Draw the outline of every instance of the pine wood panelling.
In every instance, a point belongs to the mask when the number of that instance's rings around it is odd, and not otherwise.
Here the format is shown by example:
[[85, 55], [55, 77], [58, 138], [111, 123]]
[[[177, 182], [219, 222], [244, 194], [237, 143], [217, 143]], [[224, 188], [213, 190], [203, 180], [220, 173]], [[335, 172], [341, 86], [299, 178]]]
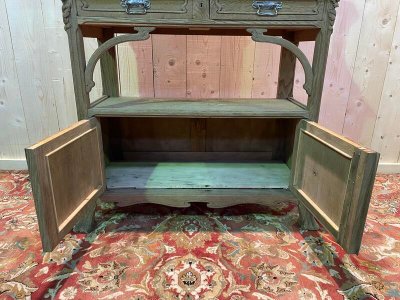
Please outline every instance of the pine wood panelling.
[[399, 68], [400, 64], [400, 19], [398, 19], [396, 25], [393, 42], [392, 43], [388, 67], [385, 78], [385, 81], [377, 119], [372, 140], [372, 147], [381, 153], [381, 161], [387, 163], [396, 162], [400, 162], [400, 127], [399, 123], [400, 115], [400, 72]]
[[77, 120], [75, 98], [73, 89], [72, 76], [70, 62], [68, 41], [64, 30], [64, 26], [61, 9], [62, 5], [62, 1], [46, 0], [41, 0], [42, 14], [45, 34], [45, 38], [47, 42], [48, 63], [51, 80], [52, 89], [54, 96], [54, 100], [56, 104], [58, 116], [58, 121], [60, 129], [66, 128]]
[[0, 159], [13, 158], [19, 158], [24, 156], [22, 145], [29, 145], [29, 139], [25, 119], [25, 113], [23, 107], [21, 96], [19, 83], [15, 63], [11, 35], [9, 29], [8, 19], [5, 0], [0, 0], [0, 129]]
[[155, 97], [169, 97], [186, 98], [186, 52], [187, 41], [186, 36], [162, 35], [153, 35], [152, 39], [153, 45], [154, 82]]
[[[93, 78], [94, 78], [95, 85], [93, 89], [91, 90], [90, 95], [90, 101], [92, 102], [96, 100], [102, 96], [103, 94], [102, 82], [101, 75], [101, 68], [100, 63], [99, 61], [96, 65]], [[98, 46], [98, 42], [97, 39], [93, 38], [84, 38], [85, 50], [85, 54], [86, 62], [88, 62], [91, 56]]]
[[48, 45], [45, 36], [45, 30], [42, 11], [37, 8], [37, 3], [29, 0], [20, 0], [18, 1], [6, 0], [6, 6], [13, 45], [17, 73], [24, 110], [29, 113], [25, 113], [26, 124], [30, 143], [37, 142], [42, 138], [58, 131], [59, 129], [57, 108], [53, 91], [50, 73], [51, 67], [48, 58]]
[[222, 36], [221, 53], [221, 64], [220, 87], [220, 98], [251, 98], [252, 93], [253, 71], [255, 44], [249, 37], [240, 37]]
[[[319, 123], [362, 144], [370, 145], [382, 153], [381, 160], [387, 164], [400, 163], [400, 133], [396, 122], [400, 115], [398, 72], [400, 65], [399, 53], [400, 39], [399, 0], [362, 0], [358, 1], [340, 0], [329, 56]], [[67, 37], [61, 17], [61, 1], [55, 0], [0, 0], [0, 168], [5, 165], [1, 162], [24, 159], [23, 148], [73, 123], [77, 120]], [[120, 45], [118, 61], [121, 93], [125, 96], [196, 98], [200, 97], [215, 98], [219, 97], [266, 98], [275, 96], [280, 53], [278, 46], [252, 42], [249, 37], [183, 36], [166, 36], [154, 35], [150, 40]], [[295, 96], [305, 102], [306, 96], [302, 87], [304, 80], [301, 67], [297, 68], [294, 90]], [[96, 86], [91, 95], [92, 102], [102, 94], [99, 63], [95, 73]], [[97, 46], [96, 39], [87, 39], [87, 60]], [[312, 54], [313, 43], [305, 43], [301, 46], [309, 58]]]
[[343, 129], [343, 134], [355, 140], [364, 145], [369, 146], [371, 143], [373, 132], [381, 98], [390, 52], [399, 5], [399, 0], [384, 0], [376, 1], [368, 0], [365, 6], [361, 32], [350, 93]]
[[351, 86], [355, 59], [359, 45], [359, 40], [364, 9], [365, 4], [365, 0], [351, 1], [353, 0], [342, 0], [337, 11], [337, 17], [333, 33], [326, 72], [325, 81], [320, 114], [320, 123], [323, 125], [336, 132], [341, 133], [343, 128], [343, 124]]
[[281, 50], [280, 46], [271, 44], [263, 43], [255, 43], [255, 49], [253, 67], [252, 98], [275, 98], [277, 93], [279, 63]]
[[118, 64], [119, 68], [120, 90], [121, 96], [139, 97], [154, 97], [153, 66], [152, 40], [150, 39], [144, 41], [130, 42], [118, 45]]
[[[297, 59], [296, 64], [296, 71], [294, 84], [293, 91], [294, 98], [300, 102], [304, 104], [308, 103], [307, 102], [308, 96], [303, 86], [305, 82], [305, 75], [304, 70], [300, 62]], [[310, 63], [311, 65], [312, 63], [313, 53], [315, 45], [315, 42], [300, 42], [299, 44], [299, 48], [305, 53]]]
[[203, 35], [196, 36], [187, 36], [187, 97], [192, 98], [217, 98], [220, 96], [219, 92], [221, 52], [221, 36], [201, 36]]

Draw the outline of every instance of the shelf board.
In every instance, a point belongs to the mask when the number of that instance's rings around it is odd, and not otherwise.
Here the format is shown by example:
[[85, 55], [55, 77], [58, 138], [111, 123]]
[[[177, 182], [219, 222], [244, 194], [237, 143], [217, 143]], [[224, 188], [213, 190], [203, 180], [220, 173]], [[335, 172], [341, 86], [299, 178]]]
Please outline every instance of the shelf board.
[[99, 101], [89, 109], [89, 116], [116, 116], [147, 117], [171, 117], [216, 118], [229, 118], [233, 117], [252, 118], [308, 118], [308, 111], [301, 106], [285, 99], [187, 99], [168, 99], [146, 98], [114, 97], [109, 97], [102, 101]]
[[127, 188], [140, 189], [283, 189], [287, 189], [290, 175], [290, 171], [286, 164], [273, 162], [269, 163], [200, 163], [150, 162], [124, 163], [113, 163], [107, 166], [106, 170], [107, 186], [108, 189], [123, 189]]

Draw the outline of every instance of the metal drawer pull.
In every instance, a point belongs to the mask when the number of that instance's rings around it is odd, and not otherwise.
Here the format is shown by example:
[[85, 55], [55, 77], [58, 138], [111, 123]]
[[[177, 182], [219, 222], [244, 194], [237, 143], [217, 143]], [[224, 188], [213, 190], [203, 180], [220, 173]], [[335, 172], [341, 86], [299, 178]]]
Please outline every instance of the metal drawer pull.
[[277, 16], [278, 14], [278, 10], [282, 9], [284, 7], [283, 6], [282, 2], [278, 1], [253, 1], [252, 7], [257, 10], [257, 15], [264, 16]]
[[142, 14], [146, 14], [148, 9], [150, 9], [151, 5], [150, 0], [121, 0], [121, 6], [125, 8], [126, 8], [126, 13], [129, 14], [135, 14], [133, 15]]

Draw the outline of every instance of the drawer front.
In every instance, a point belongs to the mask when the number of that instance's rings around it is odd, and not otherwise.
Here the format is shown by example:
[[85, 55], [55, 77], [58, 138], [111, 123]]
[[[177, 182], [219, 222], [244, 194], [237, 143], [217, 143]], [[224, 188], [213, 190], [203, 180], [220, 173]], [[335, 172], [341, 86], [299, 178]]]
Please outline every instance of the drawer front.
[[322, 18], [324, 4], [324, 0], [287, 0], [265, 1], [241, 0], [211, 0], [211, 18], [216, 20], [220, 19], [227, 20], [256, 20], [260, 21], [265, 20], [293, 20], [297, 21], [304, 20], [321, 20]]
[[78, 8], [77, 8], [79, 16], [83, 16], [96, 17], [96, 16], [124, 18], [128, 17], [144, 19], [191, 19], [193, 14], [193, 0], [81, 0], [77, 2]]

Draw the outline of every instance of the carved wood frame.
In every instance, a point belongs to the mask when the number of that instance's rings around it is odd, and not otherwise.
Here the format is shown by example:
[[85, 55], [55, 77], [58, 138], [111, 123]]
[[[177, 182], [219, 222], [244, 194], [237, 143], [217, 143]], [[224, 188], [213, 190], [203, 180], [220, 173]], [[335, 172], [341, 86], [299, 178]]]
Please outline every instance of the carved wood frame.
[[306, 56], [296, 45], [289, 41], [283, 38], [274, 36], [264, 35], [268, 31], [265, 29], [253, 29], [251, 28], [246, 30], [252, 34], [252, 39], [257, 42], [264, 42], [279, 45], [284, 48], [288, 50], [296, 56], [299, 60], [304, 70], [305, 74], [305, 81], [304, 88], [308, 95], [312, 94], [313, 81], [314, 77], [312, 67], [308, 60]]
[[108, 40], [98, 47], [94, 52], [90, 58], [87, 64], [85, 71], [85, 82], [86, 92], [89, 93], [95, 85], [93, 78], [94, 70], [97, 63], [103, 54], [113, 47], [119, 44], [132, 41], [137, 41], [146, 40], [150, 37], [150, 33], [156, 29], [153, 27], [135, 27], [134, 29], [138, 32], [134, 34], [128, 34], [114, 37]]

